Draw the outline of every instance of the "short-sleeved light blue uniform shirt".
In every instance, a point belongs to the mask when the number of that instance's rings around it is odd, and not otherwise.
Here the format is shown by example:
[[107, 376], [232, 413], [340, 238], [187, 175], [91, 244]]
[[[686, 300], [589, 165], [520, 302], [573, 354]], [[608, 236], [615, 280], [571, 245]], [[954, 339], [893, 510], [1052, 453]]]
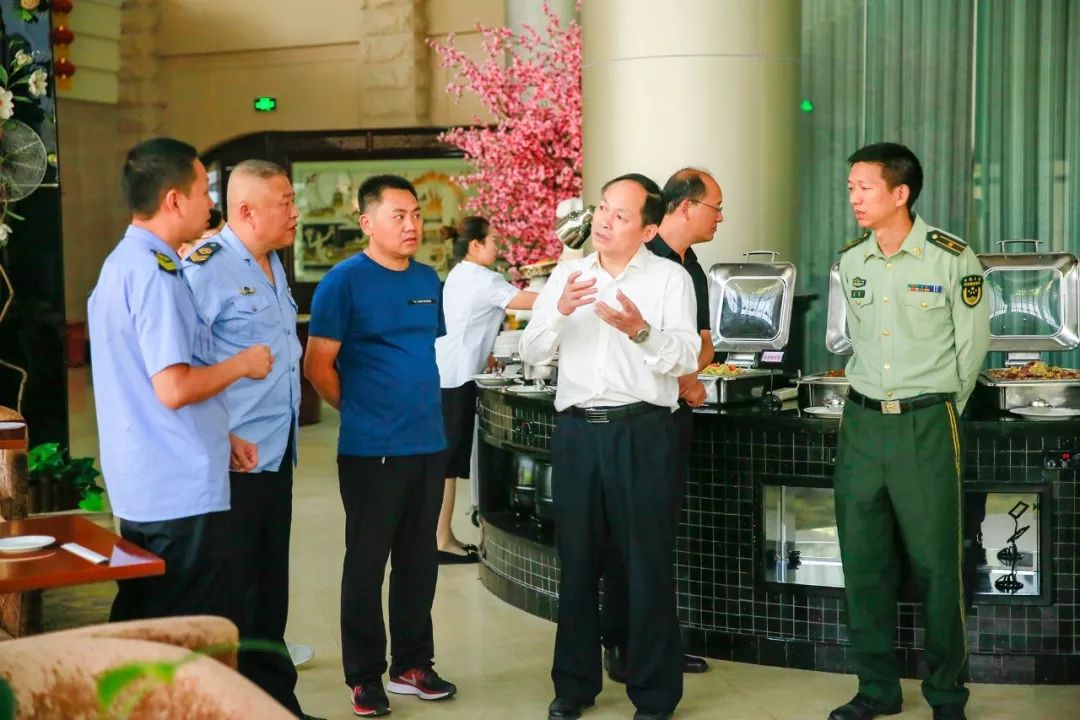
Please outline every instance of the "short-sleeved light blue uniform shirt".
[[[300, 399], [300, 370], [301, 346], [296, 336], [297, 306], [291, 295], [283, 266], [276, 253], [270, 253], [269, 259], [274, 279], [272, 284], [247, 248], [227, 225], [221, 233], [196, 248], [183, 263], [184, 278], [192, 289], [200, 316], [211, 328], [214, 342], [213, 362], [221, 362], [253, 344], [268, 344], [274, 359], [270, 375], [261, 380], [242, 378], [222, 393], [229, 412], [229, 431], [258, 446], [258, 463], [252, 472], [277, 471], [281, 465], [290, 435], [297, 427]], [[295, 450], [289, 462], [296, 462]]]
[[208, 326], [200, 320], [190, 288], [184, 281], [177, 253], [163, 241], [145, 229], [129, 226], [122, 240], [106, 259], [88, 304], [94, 390], [103, 476], [115, 516], [137, 522], [159, 522], [229, 509], [229, 465], [228, 414], [220, 395], [173, 411], [159, 401], [150, 382], [153, 376], [172, 365], [208, 366], [211, 362], [213, 340]]

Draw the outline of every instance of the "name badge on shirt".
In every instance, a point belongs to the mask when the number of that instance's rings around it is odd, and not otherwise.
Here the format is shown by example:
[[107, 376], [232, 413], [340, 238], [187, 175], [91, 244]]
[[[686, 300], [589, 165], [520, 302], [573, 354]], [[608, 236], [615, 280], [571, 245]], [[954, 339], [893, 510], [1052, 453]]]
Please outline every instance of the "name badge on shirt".
[[253, 295], [257, 292], [255, 289], [248, 286], [245, 286], [240, 288], [238, 292], [242, 296], [248, 296]]
[[419, 298], [407, 300], [410, 305], [431, 305], [436, 303], [435, 299], [429, 298]]

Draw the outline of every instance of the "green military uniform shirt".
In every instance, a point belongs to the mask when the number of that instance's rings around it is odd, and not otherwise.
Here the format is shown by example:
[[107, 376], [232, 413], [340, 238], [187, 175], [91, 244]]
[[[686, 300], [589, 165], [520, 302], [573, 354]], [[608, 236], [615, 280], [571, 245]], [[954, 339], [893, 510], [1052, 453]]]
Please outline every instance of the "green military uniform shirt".
[[868, 232], [844, 247], [840, 261], [840, 277], [847, 305], [847, 327], [855, 351], [845, 370], [852, 388], [869, 398], [898, 400], [927, 393], [955, 393], [957, 408], [961, 413], [972, 391], [989, 346], [990, 332], [987, 300], [983, 296], [982, 265], [968, 244], [938, 229], [930, 227], [917, 215], [912, 228], [896, 255], [885, 257], [877, 243], [876, 233]]

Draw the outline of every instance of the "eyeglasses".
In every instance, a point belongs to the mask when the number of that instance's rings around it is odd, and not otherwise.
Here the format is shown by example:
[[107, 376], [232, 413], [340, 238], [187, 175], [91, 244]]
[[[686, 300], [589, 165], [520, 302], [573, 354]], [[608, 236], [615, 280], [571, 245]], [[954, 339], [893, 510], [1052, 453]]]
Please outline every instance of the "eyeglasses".
[[697, 200], [691, 200], [696, 204], [702, 205], [707, 207], [715, 211], [719, 215], [723, 213], [723, 209], [722, 206], [717, 206]]

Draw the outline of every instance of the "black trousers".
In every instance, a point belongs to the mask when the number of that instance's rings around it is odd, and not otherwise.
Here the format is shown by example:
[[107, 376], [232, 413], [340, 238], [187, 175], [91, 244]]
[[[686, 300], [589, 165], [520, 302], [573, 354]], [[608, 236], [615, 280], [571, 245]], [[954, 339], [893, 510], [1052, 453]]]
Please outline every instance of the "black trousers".
[[469, 381], [464, 385], [454, 388], [445, 388], [441, 389], [442, 411], [447, 442], [445, 477], [469, 479], [471, 462], [476, 413], [477, 388], [475, 382]]
[[341, 637], [345, 679], [350, 688], [365, 682], [377, 681], [387, 669], [386, 642], [381, 590], [388, 556], [392, 563], [389, 594], [391, 675], [398, 675], [412, 668], [432, 666], [434, 653], [431, 611], [436, 585], [438, 569], [435, 533], [443, 494], [445, 461], [444, 452], [431, 454], [395, 457], [338, 456], [339, 485], [346, 516], [346, 543], [341, 592]]
[[[628, 603], [627, 572], [617, 553], [612, 547], [606, 556], [603, 577], [603, 603], [601, 609], [601, 629], [603, 645], [609, 649], [617, 646], [625, 648], [627, 643]], [[673, 516], [676, 529], [681, 515], [692, 438], [693, 418], [692, 408], [682, 403], [674, 414], [677, 434], [674, 501], [672, 507]]]
[[676, 501], [676, 425], [667, 407], [623, 420], [593, 424], [565, 413], [559, 417], [551, 444], [556, 545], [561, 565], [558, 624], [552, 673], [556, 695], [587, 700], [594, 698], [602, 688], [601, 644], [598, 600], [599, 582], [609, 550], [615, 553], [626, 569], [628, 609], [627, 658], [627, 695], [639, 710], [656, 713], [673, 711], [682, 697], [683, 683], [681, 650], [672, 576], [675, 535], [674, 513], [669, 510]]
[[236, 564], [235, 577], [241, 612], [238, 624], [241, 639], [254, 639], [272, 643], [280, 651], [246, 650], [239, 653], [238, 670], [296, 716], [303, 717], [295, 692], [297, 672], [287, 652], [284, 640], [289, 600], [289, 554], [292, 511], [293, 463], [293, 440], [291, 436], [278, 470], [253, 473], [231, 472], [231, 512], [234, 527], [233, 544]]
[[233, 587], [232, 521], [228, 510], [163, 521], [141, 522], [121, 520], [120, 533], [122, 537], [164, 559], [166, 566], [165, 575], [118, 581], [118, 591], [111, 609], [110, 618], [113, 622], [148, 618], [206, 614], [221, 616], [236, 622], [238, 607]]

